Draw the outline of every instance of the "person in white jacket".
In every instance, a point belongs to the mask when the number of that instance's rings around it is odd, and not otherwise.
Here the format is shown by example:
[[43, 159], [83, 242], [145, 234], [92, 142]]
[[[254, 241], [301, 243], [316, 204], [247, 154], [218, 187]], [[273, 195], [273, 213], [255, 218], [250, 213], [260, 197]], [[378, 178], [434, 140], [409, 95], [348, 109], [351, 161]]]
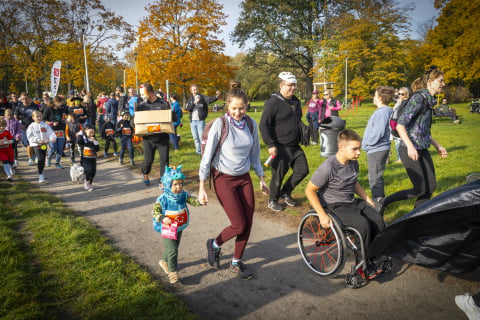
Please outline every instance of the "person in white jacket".
[[33, 122], [28, 126], [26, 134], [30, 145], [34, 150], [38, 161], [37, 165], [39, 177], [39, 183], [45, 183], [46, 181], [43, 172], [44, 170], [47, 151], [47, 147], [50, 142], [54, 143], [56, 140], [56, 136], [50, 125], [49, 125], [42, 121], [42, 115], [40, 111], [33, 111], [32, 116]]

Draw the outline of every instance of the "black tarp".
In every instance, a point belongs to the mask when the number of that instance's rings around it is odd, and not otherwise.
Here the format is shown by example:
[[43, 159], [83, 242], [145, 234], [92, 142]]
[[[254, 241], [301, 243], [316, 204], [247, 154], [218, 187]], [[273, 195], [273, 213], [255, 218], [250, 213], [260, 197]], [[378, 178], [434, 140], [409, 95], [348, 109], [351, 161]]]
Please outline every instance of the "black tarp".
[[469, 272], [480, 269], [480, 179], [445, 192], [432, 199], [418, 207], [389, 226], [375, 238], [369, 249], [369, 257], [379, 256], [383, 254], [400, 259], [406, 262], [437, 270], [458, 273]]

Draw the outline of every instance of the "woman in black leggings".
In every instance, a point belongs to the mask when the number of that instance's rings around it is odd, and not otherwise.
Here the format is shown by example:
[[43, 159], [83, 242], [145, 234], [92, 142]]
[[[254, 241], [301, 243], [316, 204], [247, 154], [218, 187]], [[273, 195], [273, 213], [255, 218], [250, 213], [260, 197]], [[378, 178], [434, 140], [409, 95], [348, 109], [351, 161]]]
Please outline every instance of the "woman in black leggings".
[[413, 185], [411, 189], [399, 191], [383, 199], [380, 199], [380, 212], [382, 215], [386, 206], [393, 202], [413, 198], [417, 198], [415, 208], [430, 199], [436, 187], [435, 169], [428, 148], [432, 145], [435, 147], [442, 158], [447, 157], [447, 151], [431, 135], [432, 114], [433, 108], [436, 104], [436, 100], [435, 95], [439, 93], [445, 85], [443, 72], [433, 65], [423, 76], [416, 79], [412, 84], [413, 94], [404, 110], [398, 119], [397, 129], [402, 140], [399, 150], [402, 161], [409, 177]]

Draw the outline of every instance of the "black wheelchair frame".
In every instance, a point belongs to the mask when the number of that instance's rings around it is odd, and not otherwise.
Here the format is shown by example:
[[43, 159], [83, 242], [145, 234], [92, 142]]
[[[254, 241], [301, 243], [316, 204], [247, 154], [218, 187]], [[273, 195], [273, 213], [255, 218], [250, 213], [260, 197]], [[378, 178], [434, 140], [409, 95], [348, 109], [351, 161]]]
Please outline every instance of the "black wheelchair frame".
[[331, 212], [327, 212], [332, 222], [330, 228], [323, 228], [320, 224], [319, 218], [316, 212], [313, 210], [305, 214], [300, 223], [297, 234], [298, 246], [303, 259], [310, 270], [323, 277], [327, 277], [332, 278], [336, 276], [342, 271], [346, 261], [346, 251], [347, 247], [353, 251], [355, 263], [351, 266], [351, 271], [345, 277], [345, 283], [348, 288], [357, 288], [367, 283], [382, 273], [391, 271], [391, 258], [380, 260], [381, 267], [368, 259], [364, 242], [359, 231], [350, 226], [343, 225], [341, 221]]

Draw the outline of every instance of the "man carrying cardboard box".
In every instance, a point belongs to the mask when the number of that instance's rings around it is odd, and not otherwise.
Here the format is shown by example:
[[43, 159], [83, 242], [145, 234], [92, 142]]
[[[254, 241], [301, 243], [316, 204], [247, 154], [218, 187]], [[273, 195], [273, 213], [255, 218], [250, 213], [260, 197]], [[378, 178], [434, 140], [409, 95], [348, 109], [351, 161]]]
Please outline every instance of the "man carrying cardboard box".
[[[150, 185], [149, 175], [155, 154], [155, 150], [158, 150], [160, 159], [160, 179], [163, 175], [165, 170], [165, 166], [169, 164], [169, 134], [160, 130], [159, 132], [146, 135], [143, 138], [144, 159], [141, 165], [141, 169], [143, 176], [143, 181], [146, 185]], [[137, 111], [166, 110], [171, 110], [168, 102], [156, 96], [153, 89], [152, 85], [147, 82], [144, 86], [146, 97], [145, 101], [138, 105], [137, 109], [135, 111], [135, 115], [137, 115]], [[172, 120], [176, 122], [176, 114], [172, 112]]]

